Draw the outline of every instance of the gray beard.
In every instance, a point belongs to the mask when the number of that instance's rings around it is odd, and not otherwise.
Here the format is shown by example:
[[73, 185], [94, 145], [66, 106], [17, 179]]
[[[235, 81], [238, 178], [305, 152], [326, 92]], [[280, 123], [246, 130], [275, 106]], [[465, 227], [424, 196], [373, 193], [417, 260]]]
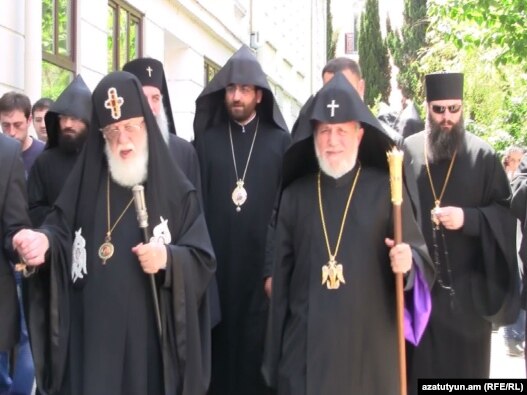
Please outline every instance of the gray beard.
[[450, 160], [463, 141], [465, 135], [464, 120], [462, 115], [458, 123], [454, 124], [449, 132], [443, 131], [439, 123], [433, 121], [430, 115], [428, 115], [425, 127], [425, 130], [428, 135], [428, 146], [431, 162], [439, 162], [443, 160]]
[[162, 105], [160, 114], [158, 114], [155, 118], [162, 135], [163, 139], [168, 146], [169, 143], [169, 136], [170, 132], [169, 131], [168, 120], [164, 106], [163, 107]]

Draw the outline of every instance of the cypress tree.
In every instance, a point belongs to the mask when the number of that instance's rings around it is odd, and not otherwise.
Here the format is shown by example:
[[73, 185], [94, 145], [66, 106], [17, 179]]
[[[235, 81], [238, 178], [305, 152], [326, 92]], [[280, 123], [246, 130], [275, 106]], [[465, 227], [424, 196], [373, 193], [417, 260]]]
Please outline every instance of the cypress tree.
[[424, 77], [419, 70], [419, 55], [422, 48], [426, 47], [426, 31], [428, 26], [427, 13], [427, 0], [405, 0], [404, 4], [403, 25], [400, 32], [393, 31], [388, 33], [387, 38], [388, 45], [395, 64], [399, 69], [397, 80], [402, 91], [405, 96], [420, 102], [423, 97], [422, 81]]
[[363, 73], [363, 77], [365, 81], [366, 89], [364, 100], [368, 106], [372, 106], [378, 98], [387, 103], [388, 101], [391, 89], [390, 83], [391, 71], [387, 46], [382, 37], [380, 26], [379, 7], [378, 0], [367, 0], [365, 10], [361, 16], [359, 32], [359, 63]]
[[333, 24], [332, 20], [331, 7], [331, 0], [327, 0], [326, 5], [326, 13], [327, 18], [326, 27], [326, 39], [327, 43], [326, 50], [327, 50], [326, 57], [327, 57], [326, 61], [333, 59], [335, 57], [336, 49], [336, 41], [334, 38]]

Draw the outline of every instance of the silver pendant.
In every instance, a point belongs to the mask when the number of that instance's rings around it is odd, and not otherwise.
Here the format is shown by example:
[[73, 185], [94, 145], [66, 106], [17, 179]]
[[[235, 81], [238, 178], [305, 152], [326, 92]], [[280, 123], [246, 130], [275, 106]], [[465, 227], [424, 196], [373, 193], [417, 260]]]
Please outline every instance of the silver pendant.
[[243, 186], [244, 185], [244, 181], [242, 180], [238, 180], [236, 184], [237, 184], [236, 188], [233, 191], [232, 195], [232, 199], [234, 203], [236, 206], [236, 211], [240, 212], [241, 210], [241, 206], [246, 202], [247, 198], [247, 192]]

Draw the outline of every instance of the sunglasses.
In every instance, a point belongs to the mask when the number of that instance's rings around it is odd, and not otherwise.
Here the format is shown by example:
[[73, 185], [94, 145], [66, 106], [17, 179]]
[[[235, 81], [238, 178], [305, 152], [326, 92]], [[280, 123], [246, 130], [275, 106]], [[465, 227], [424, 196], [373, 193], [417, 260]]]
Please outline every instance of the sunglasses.
[[454, 104], [449, 106], [432, 105], [431, 108], [433, 112], [437, 114], [442, 114], [446, 112], [444, 111], [447, 111], [453, 114], [459, 112], [463, 105], [459, 104]]

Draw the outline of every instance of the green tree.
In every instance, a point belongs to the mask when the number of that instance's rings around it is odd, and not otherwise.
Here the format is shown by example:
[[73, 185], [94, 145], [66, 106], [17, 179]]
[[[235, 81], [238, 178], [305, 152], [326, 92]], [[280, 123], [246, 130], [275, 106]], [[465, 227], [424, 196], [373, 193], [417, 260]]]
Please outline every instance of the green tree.
[[495, 60], [496, 64], [522, 64], [524, 70], [527, 69], [527, 28], [525, 21], [527, 17], [527, 4], [525, 0], [432, 0], [430, 6], [430, 14], [438, 21], [443, 23], [444, 38], [451, 41], [459, 48], [493, 48], [497, 50]]
[[[496, 151], [501, 152], [509, 145], [526, 146], [527, 142], [527, 62], [523, 60], [526, 41], [525, 29], [519, 25], [517, 17], [525, 10], [521, 7], [524, 2], [507, 0], [498, 2], [500, 10], [496, 10], [498, 1], [468, 0], [461, 2], [457, 0], [431, 0], [429, 9], [430, 25], [427, 35], [428, 48], [423, 51], [420, 60], [420, 70], [423, 74], [439, 70], [463, 71], [465, 75], [464, 100], [464, 113], [467, 129], [486, 140]], [[505, 37], [512, 42], [501, 42]], [[518, 49], [518, 42], [524, 42]]]
[[418, 102], [423, 98], [423, 91], [422, 87], [423, 75], [420, 71], [419, 62], [419, 56], [426, 47], [426, 32], [428, 27], [427, 12], [427, 0], [404, 0], [403, 25], [400, 31], [388, 31], [387, 36], [387, 44], [393, 58], [394, 64], [398, 67], [399, 71], [397, 78], [398, 84], [404, 96], [411, 98]]
[[387, 102], [389, 98], [391, 89], [390, 81], [391, 75], [391, 67], [389, 61], [389, 56], [387, 47], [381, 35], [378, 0], [367, 0], [365, 9], [360, 19], [359, 38], [359, 63], [364, 75], [366, 90], [364, 99], [367, 105], [372, 106], [379, 97], [382, 101]]
[[326, 5], [326, 13], [327, 17], [326, 28], [326, 38], [327, 44], [326, 48], [327, 52], [326, 57], [327, 57], [326, 61], [334, 58], [336, 51], [336, 38], [333, 30], [333, 26], [331, 8], [331, 0], [327, 0]]

